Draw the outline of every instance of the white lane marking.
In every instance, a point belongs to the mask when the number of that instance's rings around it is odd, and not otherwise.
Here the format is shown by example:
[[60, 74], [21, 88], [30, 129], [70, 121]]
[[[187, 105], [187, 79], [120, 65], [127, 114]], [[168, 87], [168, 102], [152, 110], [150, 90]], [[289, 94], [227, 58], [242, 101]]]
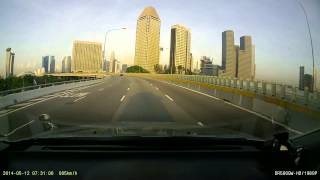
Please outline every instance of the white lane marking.
[[205, 125], [203, 123], [199, 121], [200, 122], [197, 122], [198, 125], [202, 127]]
[[127, 91], [131, 90], [129, 89], [131, 88], [127, 88]]
[[169, 96], [166, 94], [165, 97], [166, 97], [170, 100], [173, 101], [173, 99]]
[[47, 98], [43, 97], [42, 98], [38, 98], [29, 100], [31, 102], [33, 102], [45, 99]]
[[125, 96], [124, 94], [120, 100], [122, 102], [124, 100]]
[[80, 100], [85, 98], [87, 96], [82, 96], [84, 97], [81, 97], [77, 99], [76, 99], [72, 102], [76, 102]]
[[6, 136], [6, 137], [11, 135], [17, 131], [17, 130], [21, 129], [30, 124], [34, 122], [36, 120], [32, 120], [27, 123], [20, 126], [5, 134], [2, 136]]
[[105, 89], [103, 88], [99, 88], [98, 91], [103, 91]]
[[36, 102], [28, 105], [26, 106], [24, 106], [20, 108], [18, 108], [7, 113], [3, 114], [0, 115], [0, 118], [6, 116], [7, 116], [7, 115], [12, 113], [26, 108], [39, 103], [52, 99], [57, 97], [59, 96], [56, 96], [52, 97], [39, 101]]
[[17, 104], [7, 107], [10, 108], [15, 108], [25, 106], [30, 104], [33, 102], [27, 102], [23, 103]]
[[[284, 128], [297, 134], [303, 134], [303, 132], [299, 131], [288, 126], [277, 121], [274, 121], [266, 116], [262, 115], [258, 113], [244, 108], [234, 104], [227, 102], [225, 102], [225, 103], [240, 109], [255, 115], [261, 117], [261, 118], [270, 122], [278, 125]], [[198, 91], [191, 89], [178, 85], [162, 81], [162, 82], [179, 87], [185, 89], [186, 89], [193, 92], [206, 96], [216, 100], [222, 100], [220, 99], [215, 97]]]
[[0, 110], [0, 114], [6, 113], [10, 111], [9, 109], [3, 109], [5, 110]]
[[[54, 96], [49, 98], [44, 99], [40, 101], [38, 101], [29, 105], [21, 107], [22, 108], [18, 108], [14, 110], [8, 112], [4, 114], [2, 114], [1, 113], [0, 118], [8, 115], [15, 112], [29, 107], [36, 104], [52, 99], [56, 98], [60, 96], [59, 94], [58, 94]], [[103, 82], [95, 84], [89, 86], [87, 87], [91, 87], [102, 84]]]

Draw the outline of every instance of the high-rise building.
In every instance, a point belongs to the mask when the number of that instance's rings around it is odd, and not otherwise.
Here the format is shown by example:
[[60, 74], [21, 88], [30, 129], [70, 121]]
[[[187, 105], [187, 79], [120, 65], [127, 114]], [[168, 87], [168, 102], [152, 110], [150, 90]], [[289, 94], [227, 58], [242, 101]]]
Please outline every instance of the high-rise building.
[[255, 79], [255, 64], [254, 60], [255, 58], [253, 56], [255, 52], [254, 47], [253, 45], [252, 47], [252, 41], [250, 36], [242, 36], [240, 39], [240, 48], [236, 54], [238, 54], [237, 64], [238, 64], [237, 76], [236, 77], [243, 79]]
[[186, 74], [187, 72], [191, 72], [191, 68], [190, 63], [191, 59], [190, 58], [190, 47], [191, 35], [190, 30], [185, 27], [181, 25], [173, 25], [171, 28], [171, 33], [170, 54], [170, 67], [171, 73], [175, 73], [176, 72]]
[[234, 31], [229, 30], [222, 32], [222, 66], [219, 75], [229, 77], [235, 77], [243, 79], [255, 79], [255, 73], [256, 69], [255, 60], [255, 47], [252, 43], [252, 40], [250, 36], [244, 36], [240, 37], [240, 46], [234, 44]]
[[71, 71], [71, 56], [65, 56], [62, 61], [62, 72], [65, 73], [70, 73]]
[[6, 51], [6, 78], [10, 76], [13, 76], [14, 72], [14, 61], [15, 53], [11, 51], [13, 50], [11, 48], [7, 48]]
[[73, 61], [72, 67], [74, 72], [101, 72], [102, 70], [102, 66], [103, 60], [102, 62], [103, 57], [102, 50], [102, 44], [97, 42], [79, 41], [74, 41], [73, 45], [73, 49], [72, 56]]
[[137, 22], [136, 33], [135, 56], [134, 60], [134, 64], [142, 67], [150, 72], [154, 72], [154, 65], [159, 64], [160, 46], [160, 26], [161, 22], [159, 17], [156, 11], [153, 7], [146, 7], [143, 11], [138, 18]]
[[299, 89], [302, 90], [304, 89], [304, 66], [300, 66], [299, 69]]
[[125, 73], [127, 69], [128, 65], [126, 64], [122, 64], [122, 67], [121, 72]]
[[49, 72], [49, 56], [43, 56], [42, 59], [42, 67], [44, 68], [44, 72], [47, 73]]
[[50, 73], [55, 73], [55, 57], [54, 56], [50, 56]]
[[236, 56], [235, 58], [236, 53], [234, 43], [234, 33], [232, 30], [229, 30], [222, 32], [222, 69], [226, 70], [225, 71], [225, 76], [232, 77], [236, 77]]
[[303, 88], [304, 86], [303, 90], [307, 87], [310, 92], [313, 92], [313, 78], [311, 74], [304, 74], [303, 83]]

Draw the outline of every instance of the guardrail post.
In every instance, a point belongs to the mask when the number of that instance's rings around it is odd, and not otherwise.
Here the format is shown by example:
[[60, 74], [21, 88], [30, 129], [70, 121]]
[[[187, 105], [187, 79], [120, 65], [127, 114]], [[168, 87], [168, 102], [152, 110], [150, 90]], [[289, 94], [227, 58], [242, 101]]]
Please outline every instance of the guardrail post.
[[305, 105], [308, 105], [309, 101], [309, 88], [307, 87], [304, 88], [304, 93]]
[[271, 86], [271, 94], [272, 96], [276, 96], [276, 84], [272, 83]]
[[282, 84], [281, 86], [280, 84], [280, 96], [283, 100], [284, 99], [286, 94], [285, 95], [286, 87], [286, 86]]
[[239, 86], [241, 86], [238, 88], [243, 89], [243, 82], [242, 78], [239, 82]]
[[267, 86], [266, 82], [263, 82], [262, 80], [262, 94], [265, 95], [267, 94], [266, 91], [267, 93], [266, 88], [266, 84]]

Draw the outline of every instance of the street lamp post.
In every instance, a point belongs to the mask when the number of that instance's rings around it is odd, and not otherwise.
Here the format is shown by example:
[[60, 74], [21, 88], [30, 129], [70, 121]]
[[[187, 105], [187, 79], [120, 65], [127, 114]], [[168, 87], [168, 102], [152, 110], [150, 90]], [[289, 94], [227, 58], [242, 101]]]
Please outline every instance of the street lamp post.
[[313, 90], [314, 92], [316, 87], [315, 76], [315, 71], [314, 64], [315, 66], [314, 54], [314, 50], [312, 38], [311, 33], [310, 27], [307, 14], [304, 7], [300, 1], [298, 0], [297, 1], [298, 3], [302, 9], [306, 19], [309, 35], [311, 47], [312, 55], [312, 62], [313, 60], [312, 69], [313, 73], [312, 78], [312, 82], [313, 80], [312, 85]]
[[105, 49], [108, 32], [109, 33], [112, 31], [120, 30], [124, 30], [127, 28], [124, 27], [122, 28], [115, 28], [107, 30], [105, 34], [104, 45], [104, 51], [103, 49], [104, 55], [103, 54], [104, 61], [107, 60], [106, 55], [106, 47]]

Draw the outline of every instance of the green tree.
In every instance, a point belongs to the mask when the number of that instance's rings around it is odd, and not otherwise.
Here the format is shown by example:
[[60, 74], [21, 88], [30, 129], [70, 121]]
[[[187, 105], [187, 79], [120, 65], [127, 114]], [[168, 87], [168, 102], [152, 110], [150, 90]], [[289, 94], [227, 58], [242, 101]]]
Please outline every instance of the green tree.
[[132, 66], [127, 68], [126, 73], [149, 73], [149, 71], [148, 71], [143, 68], [139, 66], [135, 65], [136, 66]]

